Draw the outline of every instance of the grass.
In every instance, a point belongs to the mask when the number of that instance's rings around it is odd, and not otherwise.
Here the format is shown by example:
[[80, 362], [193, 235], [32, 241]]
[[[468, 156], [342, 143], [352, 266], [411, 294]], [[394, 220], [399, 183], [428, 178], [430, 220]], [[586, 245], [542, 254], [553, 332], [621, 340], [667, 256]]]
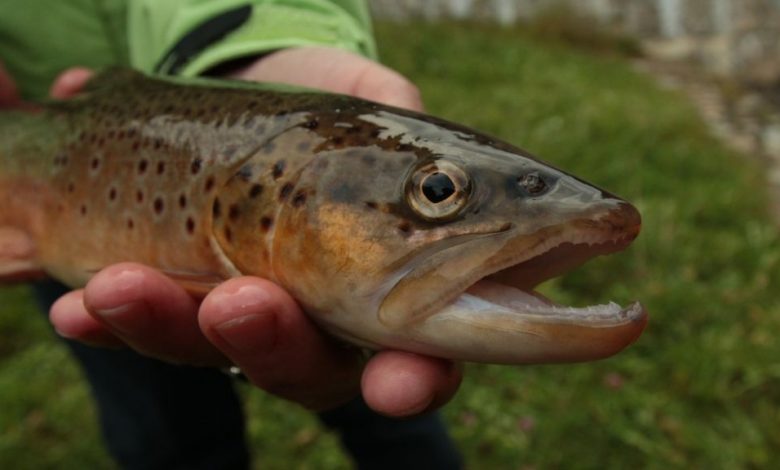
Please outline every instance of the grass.
[[[378, 31], [383, 60], [417, 82], [432, 113], [479, 128], [525, 147], [549, 161], [633, 201], [644, 215], [644, 232], [628, 252], [598, 260], [543, 287], [554, 298], [575, 304], [641, 298], [651, 313], [651, 325], [637, 344], [612, 359], [590, 364], [528, 367], [469, 366], [461, 392], [443, 412], [471, 468], [648, 468], [691, 467], [724, 468], [777, 467], [780, 442], [780, 328], [780, 243], [775, 225], [768, 219], [765, 186], [760, 170], [710, 137], [689, 103], [681, 95], [660, 89], [649, 78], [636, 74], [624, 60], [609, 54], [594, 55], [516, 31], [459, 25], [383, 26]], [[111, 466], [101, 447], [87, 393], [76, 368], [34, 309], [24, 287], [0, 289], [0, 397], [0, 468], [36, 468], [58, 466], [98, 468]], [[246, 390], [252, 446], [262, 468], [340, 468], [347, 464], [332, 436], [320, 429], [313, 418], [295, 407], [258, 392]]]

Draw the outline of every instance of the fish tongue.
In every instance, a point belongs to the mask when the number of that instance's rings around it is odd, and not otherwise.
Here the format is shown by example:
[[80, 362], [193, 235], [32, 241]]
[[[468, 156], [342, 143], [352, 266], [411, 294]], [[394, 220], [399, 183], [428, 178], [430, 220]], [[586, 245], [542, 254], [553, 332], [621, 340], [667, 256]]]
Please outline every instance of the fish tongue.
[[494, 281], [483, 279], [478, 282], [467, 289], [466, 293], [482, 299], [488, 302], [505, 307], [511, 310], [515, 310], [522, 311], [530, 308], [549, 307], [557, 305], [550, 300], [537, 292], [529, 290], [523, 290]]

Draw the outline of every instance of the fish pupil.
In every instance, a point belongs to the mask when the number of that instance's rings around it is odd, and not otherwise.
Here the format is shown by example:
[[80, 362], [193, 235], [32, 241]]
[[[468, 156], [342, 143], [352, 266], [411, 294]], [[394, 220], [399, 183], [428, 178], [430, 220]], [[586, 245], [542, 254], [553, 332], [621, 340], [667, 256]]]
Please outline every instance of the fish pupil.
[[438, 203], [447, 199], [456, 192], [455, 184], [449, 176], [441, 172], [434, 172], [425, 179], [422, 184], [422, 192], [429, 201], [433, 203]]

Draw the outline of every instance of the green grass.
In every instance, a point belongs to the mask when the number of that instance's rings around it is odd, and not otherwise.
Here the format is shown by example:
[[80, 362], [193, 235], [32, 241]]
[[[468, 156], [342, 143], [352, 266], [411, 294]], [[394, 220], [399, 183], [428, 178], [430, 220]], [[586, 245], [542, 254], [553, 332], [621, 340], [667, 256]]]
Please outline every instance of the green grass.
[[[578, 52], [557, 42], [531, 38], [518, 32], [467, 26], [413, 26], [382, 26], [378, 30], [383, 59], [419, 84], [430, 112], [478, 128], [525, 147], [549, 161], [633, 201], [645, 216], [643, 234], [627, 252], [597, 260], [544, 288], [554, 298], [575, 304], [641, 298], [652, 314], [648, 330], [634, 346], [612, 359], [590, 364], [525, 367], [469, 366], [461, 392], [443, 411], [471, 468], [631, 468], [705, 467], [714, 468], [774, 467], [780, 463], [780, 301], [780, 245], [776, 226], [768, 219], [765, 186], [759, 170], [712, 139], [684, 96], [660, 89], [648, 78], [634, 73], [626, 62], [615, 55]], [[0, 398], [0, 468], [37, 468], [50, 466], [111, 467], [100, 445], [88, 396], [75, 366], [32, 308], [24, 288], [0, 290]], [[346, 465], [334, 439], [303, 411], [259, 392], [247, 392], [252, 446], [262, 468], [337, 468]]]

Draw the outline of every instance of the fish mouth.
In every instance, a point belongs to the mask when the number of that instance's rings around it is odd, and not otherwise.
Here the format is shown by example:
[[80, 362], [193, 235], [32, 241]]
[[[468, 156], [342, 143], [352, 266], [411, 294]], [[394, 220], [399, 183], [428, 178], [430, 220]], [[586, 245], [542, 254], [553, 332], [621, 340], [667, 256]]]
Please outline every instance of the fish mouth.
[[647, 311], [638, 301], [622, 307], [613, 302], [582, 307], [561, 306], [533, 290], [538, 284], [567, 272], [594, 257], [624, 250], [638, 235], [641, 224], [640, 216], [634, 207], [622, 201], [598, 217], [585, 218], [541, 229], [529, 235], [513, 236], [510, 229], [501, 250], [483, 262], [481, 269], [442, 292], [439, 305], [433, 304], [424, 317], [417, 317], [405, 327], [419, 334], [420, 343], [430, 342], [430, 336], [447, 337], [447, 343], [423, 352], [471, 361], [515, 364], [589, 361], [611, 356], [634, 342], [641, 334], [647, 322]]

